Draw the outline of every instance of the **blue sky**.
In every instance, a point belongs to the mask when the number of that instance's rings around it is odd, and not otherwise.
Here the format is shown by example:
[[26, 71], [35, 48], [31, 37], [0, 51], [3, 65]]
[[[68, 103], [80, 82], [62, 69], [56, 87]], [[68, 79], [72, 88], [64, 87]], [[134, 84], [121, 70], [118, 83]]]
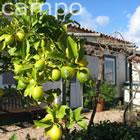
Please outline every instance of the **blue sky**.
[[82, 11], [80, 15], [72, 17], [76, 20], [84, 27], [90, 29], [105, 33], [111, 35], [113, 32], [118, 31], [122, 33], [125, 39], [132, 41], [139, 45], [140, 45], [140, 0], [48, 0], [46, 1], [52, 4], [52, 8], [56, 3], [65, 2], [69, 7], [72, 3], [76, 2], [80, 3], [82, 6]]

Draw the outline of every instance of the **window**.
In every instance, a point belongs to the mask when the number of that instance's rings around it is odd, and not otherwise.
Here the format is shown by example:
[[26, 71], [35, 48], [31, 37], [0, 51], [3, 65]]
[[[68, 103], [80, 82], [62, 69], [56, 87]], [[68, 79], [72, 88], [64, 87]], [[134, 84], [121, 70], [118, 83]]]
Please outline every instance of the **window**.
[[104, 72], [104, 80], [105, 80], [113, 84], [116, 84], [116, 61], [115, 57], [105, 57]]

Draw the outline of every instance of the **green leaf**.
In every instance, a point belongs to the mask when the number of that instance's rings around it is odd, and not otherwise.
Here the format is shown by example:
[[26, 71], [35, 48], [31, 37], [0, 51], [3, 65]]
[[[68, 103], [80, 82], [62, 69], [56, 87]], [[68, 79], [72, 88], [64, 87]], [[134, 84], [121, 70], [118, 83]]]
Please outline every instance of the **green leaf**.
[[30, 16], [24, 15], [26, 16], [22, 15], [22, 19], [24, 20], [24, 23], [28, 24], [32, 21], [30, 21]]
[[49, 121], [42, 122], [38, 120], [34, 120], [34, 124], [39, 127], [42, 128], [47, 128], [51, 127], [53, 123], [52, 122], [48, 120]]
[[30, 91], [30, 89], [26, 89], [24, 92], [24, 96], [27, 97], [27, 96], [31, 96]]
[[71, 108], [68, 108], [66, 111], [66, 113], [68, 117], [68, 119], [66, 125], [67, 128], [70, 129], [74, 127], [76, 123], [74, 119], [74, 114]]
[[36, 21], [33, 21], [32, 26], [33, 28], [38, 22], [38, 20], [34, 20]]
[[68, 47], [70, 54], [72, 51], [72, 53], [76, 59], [78, 56], [78, 46], [76, 41], [70, 36], [67, 38], [68, 43]]
[[78, 12], [78, 10], [73, 10], [72, 13], [74, 13], [74, 14]]
[[30, 54], [30, 44], [28, 40], [26, 40], [26, 46], [27, 44], [26, 49], [26, 58], [27, 60]]
[[56, 118], [60, 119], [64, 118], [64, 117], [66, 114], [66, 109], [69, 108], [65, 105], [61, 105], [60, 107], [56, 112]]
[[0, 38], [0, 42], [4, 40], [5, 39], [5, 35], [1, 35]]
[[69, 14], [65, 15], [65, 21], [71, 20], [70, 19], [72, 15], [71, 13], [67, 13]]
[[40, 56], [36, 54], [36, 55], [33, 56], [33, 59], [38, 60], [40, 59]]
[[23, 70], [27, 70], [33, 68], [33, 65], [31, 64], [24, 64], [23, 66]]
[[17, 140], [17, 137], [15, 133], [8, 139], [11, 140]]
[[8, 51], [8, 53], [12, 56], [16, 56], [17, 55], [16, 51], [16, 47], [12, 47], [14, 48], [10, 48]]
[[72, 121], [74, 120], [74, 114], [71, 108], [69, 108], [68, 112], [69, 120]]
[[52, 114], [47, 114], [44, 118], [39, 121], [44, 122], [49, 121], [53, 123], [54, 123], [54, 116], [53, 118]]
[[75, 125], [75, 122], [74, 121], [71, 121], [67, 122], [66, 126], [68, 129], [72, 129]]
[[84, 46], [85, 42], [85, 40], [80, 40], [80, 42], [78, 42], [79, 52], [78, 56], [79, 54], [78, 58], [79, 60], [83, 58], [85, 54]]
[[78, 121], [77, 123], [81, 128], [86, 129], [87, 129], [87, 124], [89, 123], [85, 122], [87, 121], [83, 119], [82, 121]]
[[27, 97], [25, 96], [30, 96], [31, 98], [31, 94], [33, 90], [34, 86], [35, 85], [29, 84], [24, 92], [24, 96]]
[[34, 47], [37, 51], [38, 49], [38, 48], [40, 45], [40, 41], [38, 41], [34, 43]]
[[47, 53], [47, 57], [52, 60], [66, 61], [67, 61], [66, 56], [61, 53], [58, 52], [58, 51], [55, 51]]
[[2, 49], [3, 51], [6, 47], [6, 43], [4, 41]]
[[46, 112], [49, 114], [52, 114], [53, 116], [53, 112], [54, 112], [52, 108], [51, 110], [51, 108], [47, 106], [46, 108]]
[[62, 33], [59, 37], [58, 39], [58, 43], [57, 43], [60, 50], [62, 50], [64, 52], [67, 46], [67, 41], [66, 43], [67, 37], [66, 33]]
[[77, 120], [77, 122], [81, 120], [83, 117], [81, 116], [81, 112], [82, 108], [80, 107], [74, 110], [74, 118], [76, 122]]
[[32, 76], [36, 82], [37, 80], [37, 69], [34, 68], [32, 71]]
[[4, 50], [3, 49], [3, 42], [0, 42], [0, 51]]

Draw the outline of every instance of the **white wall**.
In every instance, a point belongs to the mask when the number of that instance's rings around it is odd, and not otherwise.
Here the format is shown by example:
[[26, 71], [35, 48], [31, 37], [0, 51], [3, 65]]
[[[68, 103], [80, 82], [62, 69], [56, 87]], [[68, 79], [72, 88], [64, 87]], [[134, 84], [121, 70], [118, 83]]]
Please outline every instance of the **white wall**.
[[98, 74], [98, 66], [99, 62], [98, 64], [98, 58], [93, 56], [90, 56], [86, 55], [86, 58], [88, 62], [88, 68], [90, 69], [91, 75], [94, 79], [95, 76], [96, 78]]
[[134, 82], [140, 82], [140, 78], [138, 72], [139, 70], [140, 72], [140, 63], [136, 63], [132, 65], [132, 78]]
[[[139, 88], [137, 86], [133, 86], [133, 89], [134, 91], [132, 92], [132, 95], [133, 95], [134, 99], [133, 99], [133, 103], [134, 105], [140, 106], [140, 87]], [[129, 86], [124, 89], [124, 100], [125, 102], [129, 102], [130, 101], [130, 90], [129, 90]], [[135, 92], [137, 90], [137, 92]], [[138, 88], [138, 89], [137, 89]]]
[[83, 107], [83, 86], [81, 85], [80, 84], [76, 79], [76, 82], [72, 82], [71, 85], [70, 92], [71, 90], [70, 97], [70, 106], [73, 108], [79, 107]]
[[123, 84], [126, 80], [126, 60], [125, 55], [120, 53], [121, 54], [117, 54], [116, 57], [116, 63], [117, 77], [117, 93], [118, 91], [117, 97], [123, 96]]
[[[71, 82], [70, 91], [71, 91], [70, 96], [70, 105], [72, 108], [81, 107], [83, 106], [83, 91], [82, 84], [81, 86], [78, 80], [75, 81], [75, 80]], [[44, 84], [43, 89], [46, 90], [55, 89], [60, 88], [62, 92], [62, 80], [61, 80], [57, 82], [48, 82]], [[57, 103], [61, 103], [62, 101], [62, 94], [60, 95], [56, 101]]]
[[[62, 80], [59, 81], [52, 82], [48, 82], [43, 85], [43, 90], [46, 91], [51, 89], [55, 89], [59, 88], [62, 92]], [[61, 103], [62, 99], [62, 93], [56, 100], [57, 103]]]
[[[116, 79], [117, 93], [116, 97], [118, 97], [123, 96], [123, 92], [122, 87], [123, 89], [123, 83], [125, 82], [126, 78], [126, 64], [125, 55], [120, 53], [120, 54], [111, 55], [116, 57]], [[90, 56], [86, 56], [86, 57], [88, 61], [88, 66], [91, 72], [91, 74], [93, 77], [97, 77], [98, 73], [98, 58], [96, 57]]]

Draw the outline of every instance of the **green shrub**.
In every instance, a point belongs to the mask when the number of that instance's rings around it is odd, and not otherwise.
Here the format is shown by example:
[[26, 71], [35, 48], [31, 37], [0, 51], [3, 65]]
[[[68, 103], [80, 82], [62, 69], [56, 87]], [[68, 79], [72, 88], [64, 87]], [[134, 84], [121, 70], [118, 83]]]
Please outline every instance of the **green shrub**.
[[116, 93], [116, 86], [111, 84], [107, 82], [103, 82], [100, 87], [100, 97], [104, 98], [106, 102], [110, 102], [110, 101], [114, 100]]
[[[107, 104], [106, 103], [106, 108], [108, 108], [112, 106], [115, 106], [117, 104], [118, 100], [119, 99], [115, 98], [116, 92], [117, 94], [116, 90], [116, 86], [111, 84], [107, 82], [102, 82], [100, 86], [100, 91], [99, 98], [103, 98]], [[91, 86], [91, 83], [85, 83], [84, 86], [83, 90], [84, 92], [83, 96], [84, 98], [84, 107], [89, 108], [93, 108], [93, 98], [94, 98], [96, 94], [95, 87], [95, 82], [93, 82]]]
[[104, 121], [96, 124], [91, 128], [90, 135], [91, 136], [87, 137], [85, 132], [81, 131], [82, 132], [75, 132], [72, 137], [73, 137], [72, 140], [84, 140], [88, 138], [90, 140], [139, 140], [140, 136], [140, 130], [137, 128], [138, 129], [134, 128], [130, 127], [132, 126], [124, 125], [123, 123], [119, 123], [115, 122], [111, 123], [110, 121]]

